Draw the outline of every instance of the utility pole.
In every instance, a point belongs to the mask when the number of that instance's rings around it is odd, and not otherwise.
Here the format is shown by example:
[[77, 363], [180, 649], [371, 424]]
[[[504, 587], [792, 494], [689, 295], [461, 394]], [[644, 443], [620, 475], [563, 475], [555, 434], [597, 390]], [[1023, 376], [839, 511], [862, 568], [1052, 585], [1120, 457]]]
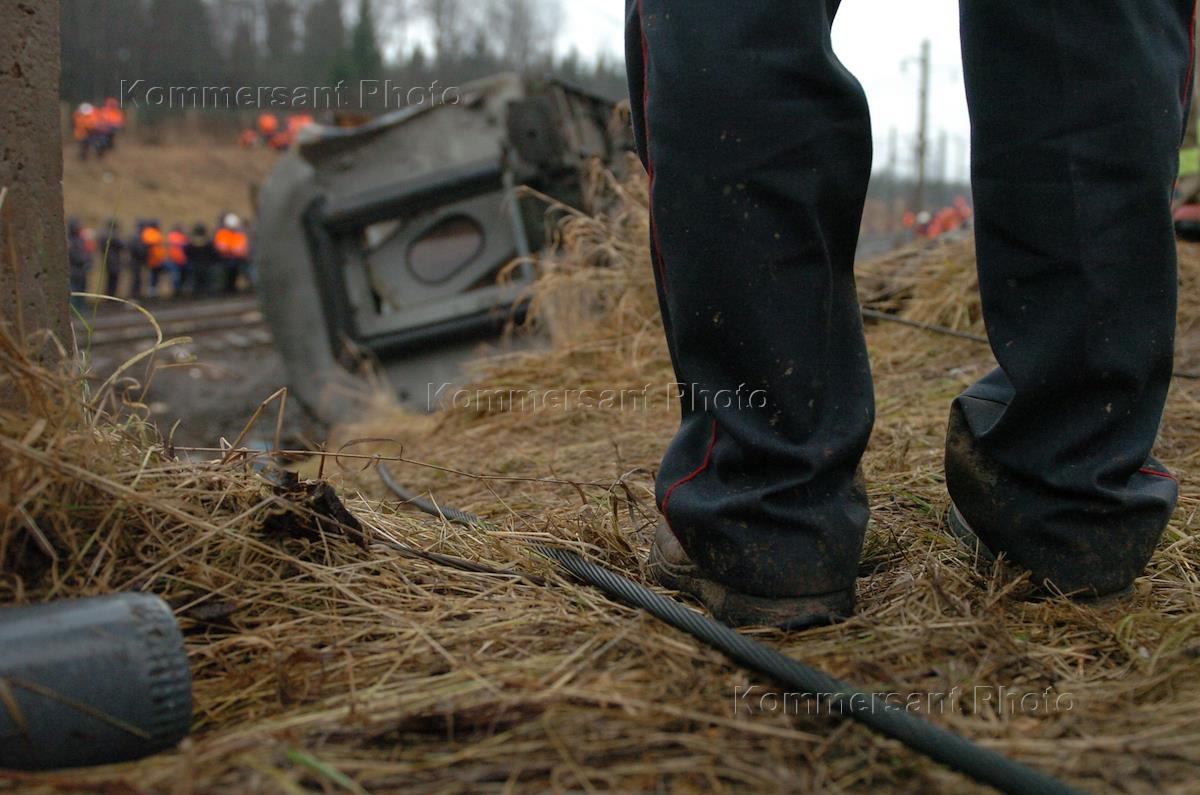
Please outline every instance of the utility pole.
[[889, 234], [896, 232], [896, 210], [895, 206], [897, 189], [898, 143], [898, 128], [892, 127], [889, 132], [888, 143], [888, 154], [886, 172], [887, 185], [885, 198], [886, 214], [886, 230]]
[[960, 186], [968, 184], [970, 180], [970, 168], [967, 145], [968, 143], [968, 137], [961, 135], [955, 135], [954, 138], [956, 149], [955, 165], [954, 172], [956, 185]]
[[49, 331], [66, 347], [70, 347], [68, 270], [62, 194], [63, 157], [58, 93], [60, 70], [59, 0], [13, 1], [0, 2], [0, 53], [5, 53], [5, 65], [0, 71], [0, 129], [5, 143], [0, 152], [0, 319], [19, 342], [36, 332]]
[[919, 108], [917, 140], [915, 153], [917, 177], [913, 200], [913, 212], [919, 212], [925, 208], [927, 151], [928, 147], [928, 126], [931, 59], [931, 41], [927, 39], [922, 42], [919, 63]]
[[1194, 146], [1200, 145], [1200, 68], [1196, 68], [1200, 65], [1200, 25], [1195, 25], [1193, 32], [1193, 62], [1192, 71], [1193, 81], [1187, 145]]
[[939, 133], [937, 149], [937, 181], [940, 187], [944, 187], [948, 182], [948, 135], [946, 130], [942, 129]]

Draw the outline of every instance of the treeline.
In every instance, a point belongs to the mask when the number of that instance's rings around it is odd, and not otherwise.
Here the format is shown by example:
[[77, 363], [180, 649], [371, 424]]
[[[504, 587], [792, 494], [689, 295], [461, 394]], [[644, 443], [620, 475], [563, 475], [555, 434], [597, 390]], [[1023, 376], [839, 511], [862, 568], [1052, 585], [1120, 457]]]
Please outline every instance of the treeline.
[[550, 73], [614, 98], [625, 94], [623, 65], [607, 59], [587, 63], [574, 50], [559, 58], [554, 49], [562, 23], [562, 0], [62, 0], [62, 99], [75, 103], [119, 95], [122, 81], [142, 80], [146, 86], [259, 86], [314, 87], [369, 80], [392, 80], [398, 85], [457, 84], [498, 71], [513, 69]]

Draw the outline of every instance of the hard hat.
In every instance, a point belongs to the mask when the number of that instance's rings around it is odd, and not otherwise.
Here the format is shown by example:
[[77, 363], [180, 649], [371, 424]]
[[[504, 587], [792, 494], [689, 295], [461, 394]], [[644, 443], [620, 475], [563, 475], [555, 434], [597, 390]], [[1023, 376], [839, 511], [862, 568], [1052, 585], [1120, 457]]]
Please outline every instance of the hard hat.
[[79, 112], [86, 115], [92, 113], [94, 110], [94, 106], [89, 103], [84, 102], [79, 107]]
[[932, 219], [932, 214], [928, 211], [921, 211], [916, 218], [916, 222], [919, 224], [925, 224], [929, 223]]
[[236, 214], [230, 213], [224, 216], [223, 222], [226, 227], [231, 228], [236, 228], [240, 226], [240, 219]]

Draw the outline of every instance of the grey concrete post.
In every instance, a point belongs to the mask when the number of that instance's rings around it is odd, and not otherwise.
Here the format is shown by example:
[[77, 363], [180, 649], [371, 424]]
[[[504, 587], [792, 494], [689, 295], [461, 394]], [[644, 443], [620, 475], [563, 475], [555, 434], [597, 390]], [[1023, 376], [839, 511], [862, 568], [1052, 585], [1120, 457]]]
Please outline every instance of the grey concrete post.
[[0, 0], [0, 123], [0, 190], [5, 193], [0, 213], [0, 320], [25, 336], [41, 328], [52, 332], [69, 346], [68, 269], [63, 218], [62, 171], [62, 146], [58, 100], [60, 64], [59, 0]]

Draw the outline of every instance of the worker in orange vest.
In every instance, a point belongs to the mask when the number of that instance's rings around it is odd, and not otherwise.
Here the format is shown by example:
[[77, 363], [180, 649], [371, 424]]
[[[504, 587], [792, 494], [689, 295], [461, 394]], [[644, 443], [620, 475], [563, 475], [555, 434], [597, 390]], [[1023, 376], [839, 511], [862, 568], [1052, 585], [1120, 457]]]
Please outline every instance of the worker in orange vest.
[[960, 217], [960, 226], [968, 226], [973, 215], [973, 211], [968, 201], [965, 196], [959, 195], [953, 200], [954, 207]]
[[149, 221], [141, 230], [141, 241], [146, 253], [146, 265], [149, 270], [149, 283], [151, 296], [157, 296], [159, 289], [159, 282], [164, 272], [169, 273], [171, 269], [165, 237], [162, 232], [158, 221]]
[[228, 293], [236, 292], [239, 275], [248, 274], [249, 240], [241, 221], [236, 214], [230, 213], [225, 215], [214, 237], [213, 243], [224, 270], [224, 290]]
[[294, 140], [297, 134], [303, 129], [314, 124], [315, 120], [311, 114], [303, 113], [291, 114], [287, 119], [287, 130]]
[[315, 123], [313, 115], [298, 113], [287, 116], [285, 127], [269, 137], [268, 144], [277, 151], [283, 151], [295, 143], [301, 130]]
[[87, 160], [90, 152], [96, 147], [100, 120], [96, 108], [89, 103], [82, 103], [74, 112], [72, 117], [73, 125], [73, 136], [79, 145], [79, 155], [81, 160]]
[[261, 139], [264, 144], [269, 144], [274, 136], [279, 130], [279, 120], [274, 114], [268, 113], [261, 113], [257, 120], [257, 129]]
[[116, 98], [110, 97], [105, 102], [103, 106], [96, 111], [98, 122], [97, 126], [101, 147], [98, 151], [100, 155], [115, 148], [117, 134], [125, 127], [125, 115]]
[[176, 224], [166, 235], [167, 257], [171, 270], [173, 293], [177, 296], [181, 294], [185, 285], [194, 293], [194, 276], [186, 252], [189, 242], [189, 238], [180, 225]]

